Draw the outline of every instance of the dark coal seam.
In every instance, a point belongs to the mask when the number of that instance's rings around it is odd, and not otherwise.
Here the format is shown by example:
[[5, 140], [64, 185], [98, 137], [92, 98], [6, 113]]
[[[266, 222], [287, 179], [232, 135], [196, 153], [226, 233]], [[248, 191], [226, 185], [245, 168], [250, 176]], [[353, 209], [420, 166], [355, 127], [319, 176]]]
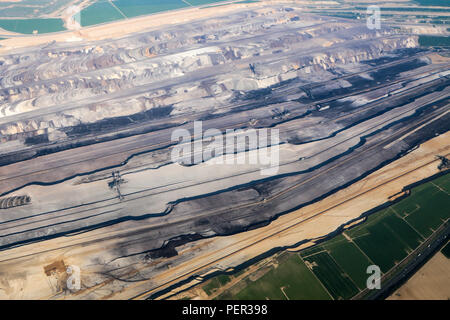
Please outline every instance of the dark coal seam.
[[[76, 177], [89, 175], [106, 170], [117, 168], [122, 166], [128, 163], [133, 157], [152, 152], [165, 149], [171, 146], [176, 145], [176, 143], [169, 143], [164, 147], [158, 148], [144, 151], [130, 155], [126, 160], [119, 164], [94, 170], [92, 171], [73, 175], [56, 181], [50, 182], [31, 182], [6, 192], [0, 195], [0, 197], [4, 196], [8, 194], [19, 190], [25, 187], [32, 185], [45, 186], [49, 186], [61, 183], [65, 181], [70, 180]], [[312, 142], [324, 140], [335, 136], [339, 133], [356, 125], [360, 123], [368, 120], [385, 113], [395, 108], [397, 108], [393, 107], [385, 111], [383, 110], [371, 116], [357, 121], [348, 126], [342, 128], [334, 132], [327, 137], [316, 139], [309, 140], [295, 145], [299, 145]], [[416, 99], [426, 95], [426, 93], [424, 93], [417, 97], [408, 99], [405, 104], [412, 102]], [[446, 86], [446, 84], [443, 84], [434, 91], [442, 91]], [[309, 111], [304, 114], [306, 117], [309, 113]], [[401, 107], [401, 104], [396, 107]]]
[[[138, 217], [132, 216], [127, 216], [86, 227], [82, 227], [68, 232], [61, 232], [51, 235], [43, 236], [31, 239], [27, 239], [5, 245], [0, 246], [0, 251], [10, 248], [55, 238], [62, 236], [67, 236], [79, 234], [87, 232], [104, 227], [127, 221], [138, 221], [154, 217], [161, 217], [169, 214], [178, 203], [204, 198], [214, 195], [246, 187], [280, 178], [280, 176], [253, 181], [248, 183], [235, 186], [219, 191], [192, 197], [179, 199], [173, 202], [169, 202], [165, 211], [161, 213], [146, 214]], [[340, 155], [334, 157], [316, 166], [303, 171], [294, 172], [282, 175], [284, 177], [296, 175], [313, 171], [345, 155], [349, 154], [366, 142], [366, 138], [391, 127], [396, 124], [417, 116], [425, 109], [433, 105], [431, 104], [418, 109], [415, 113], [410, 116], [400, 119], [381, 128], [368, 135], [361, 138], [359, 143]], [[368, 171], [359, 177], [354, 179], [343, 185], [332, 190], [317, 198], [274, 216], [267, 220], [269, 223], [284, 214], [321, 200], [330, 195], [338, 191], [347, 187], [386, 165], [391, 162], [396, 160], [408, 152], [406, 151], [400, 153], [396, 156], [383, 162], [379, 165]], [[246, 231], [254, 225], [252, 224], [240, 231], [233, 233], [226, 233], [222, 235], [230, 235]]]

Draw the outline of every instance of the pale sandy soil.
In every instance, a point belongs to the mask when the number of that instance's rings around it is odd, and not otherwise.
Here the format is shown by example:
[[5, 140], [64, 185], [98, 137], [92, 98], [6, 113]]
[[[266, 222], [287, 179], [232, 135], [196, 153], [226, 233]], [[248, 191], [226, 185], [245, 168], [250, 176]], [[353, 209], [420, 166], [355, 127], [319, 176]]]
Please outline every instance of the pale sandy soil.
[[[8, 31], [0, 28], [0, 34], [3, 36], [17, 36], [18, 34], [14, 32]], [[0, 44], [1, 46], [1, 42], [0, 40]]]
[[433, 53], [427, 56], [431, 59], [431, 60], [433, 64], [436, 63], [445, 63], [449, 61], [450, 61], [450, 57], [446, 57], [435, 53]]
[[439, 252], [433, 257], [420, 269], [401, 287], [390, 296], [388, 300], [450, 300], [450, 259], [448, 259], [440, 252]]
[[393, 23], [393, 25], [396, 25], [400, 27], [407, 32], [412, 33], [410, 34], [425, 35], [446, 35], [449, 33], [445, 30], [448, 28], [444, 25], [422, 25], [403, 23], [396, 23], [398, 24]]

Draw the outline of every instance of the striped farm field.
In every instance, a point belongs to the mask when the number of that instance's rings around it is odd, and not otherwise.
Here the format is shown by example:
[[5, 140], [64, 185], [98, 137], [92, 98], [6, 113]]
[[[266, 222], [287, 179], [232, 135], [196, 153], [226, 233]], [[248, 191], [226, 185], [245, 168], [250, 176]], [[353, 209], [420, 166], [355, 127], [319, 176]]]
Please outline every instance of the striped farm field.
[[[247, 278], [241, 281], [234, 290], [224, 292], [219, 299], [333, 299], [349, 299], [365, 289], [368, 276], [367, 271], [369, 265], [378, 265], [384, 275], [406, 257], [423, 242], [440, 226], [450, 218], [450, 175], [446, 174], [411, 189], [410, 194], [392, 205], [369, 215], [363, 222], [323, 242], [296, 253], [282, 253], [283, 259], [278, 260], [277, 265], [256, 280]], [[209, 292], [212, 285], [216, 290], [220, 290], [220, 279], [211, 281], [204, 290]], [[244, 268], [239, 274], [246, 273]], [[447, 246], [444, 252], [450, 251]]]

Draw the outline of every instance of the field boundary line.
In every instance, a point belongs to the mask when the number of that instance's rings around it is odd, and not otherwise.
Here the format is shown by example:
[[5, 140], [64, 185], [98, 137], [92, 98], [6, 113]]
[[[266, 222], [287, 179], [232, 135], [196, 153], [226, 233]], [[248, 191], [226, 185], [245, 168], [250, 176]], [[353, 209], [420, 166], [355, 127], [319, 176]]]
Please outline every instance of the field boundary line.
[[295, 254], [297, 255], [301, 262], [302, 262], [312, 275], [319, 283], [332, 300], [335, 300], [334, 297], [333, 297], [325, 286], [315, 274], [312, 269], [310, 269], [306, 263], [299, 254], [300, 253]]
[[112, 7], [114, 7], [125, 19], [129, 19], [117, 6], [112, 2], [114, 1], [109, 0], [108, 1]]
[[[349, 236], [350, 240], [349, 242], [353, 244], [368, 260], [368, 261], [374, 265], [375, 265], [374, 261], [359, 247], [355, 241], [352, 240], [354, 239]], [[368, 233], [369, 235], [371, 234], [369, 233]], [[381, 270], [380, 271], [383, 273]]]
[[280, 290], [283, 294], [287, 300], [291, 300], [285, 292], [284, 289], [287, 287], [283, 286], [279, 288]]
[[[405, 242], [402, 237], [399, 236], [395, 230], [391, 228], [391, 227], [388, 223], [384, 223], [383, 226], [390, 232], [391, 232], [397, 241], [398, 242], [404, 246], [406, 248], [404, 248], [408, 256], [410, 252], [406, 251], [409, 249], [410, 249], [412, 253], [415, 249], [415, 248], [411, 248], [409, 244]], [[420, 241], [419, 244], [416, 248], [421, 244], [420, 243]]]
[[[392, 209], [397, 217], [401, 219], [402, 220], [415, 231], [417, 232], [422, 239], [423, 240], [422, 242], [426, 240], [428, 238], [424, 237], [415, 227], [413, 227], [405, 218], [410, 215], [409, 214], [404, 217], [401, 217], [398, 213], [393, 207]], [[416, 210], [420, 209], [420, 205], [419, 207], [415, 202], [414, 204], [418, 207], [412, 212], [418, 211]]]
[[191, 4], [191, 3], [186, 0], [180, 0], [183, 2], [188, 5], [192, 7], [196, 7], [195, 6]]
[[303, 258], [307, 258], [323, 252], [327, 252], [326, 251], [322, 246], [322, 250], [317, 252], [315, 252], [311, 254], [301, 257]]
[[347, 234], [348, 237], [353, 241], [354, 239], [358, 239], [359, 238], [364, 237], [371, 234], [371, 233], [366, 230], [367, 232], [364, 233], [356, 236], [354, 237], [351, 236]]
[[444, 189], [438, 185], [436, 185], [432, 180], [431, 183], [433, 185], [438, 189], [446, 194], [450, 196], [450, 194]]
[[[403, 266], [401, 266], [406, 260], [410, 259], [421, 250], [425, 248], [422, 248], [425, 246], [427, 241], [430, 241], [433, 237], [437, 237], [438, 233], [443, 230], [439, 229], [444, 229], [450, 218], [446, 219], [448, 220], [443, 221], [443, 223], [422, 243], [409, 254], [404, 258], [401, 260], [391, 268], [382, 276], [381, 281], [383, 284], [383, 281], [390, 281], [397, 271], [398, 272], [403, 271], [406, 266], [401, 267]], [[362, 297], [370, 291], [370, 289], [365, 289], [364, 291], [359, 294], [351, 298], [353, 300], [358, 299]]]
[[419, 205], [416, 203], [414, 203], [416, 208], [410, 212], [406, 212], [405, 216], [401, 218], [404, 219], [412, 214], [418, 210], [422, 209], [421, 208], [420, 205]]
[[354, 285], [358, 292], [355, 295], [360, 293], [363, 289], [359, 289], [358, 285], [357, 285], [351, 277], [343, 268], [328, 251], [327, 253], [328, 255], [331, 259], [341, 270], [346, 276], [346, 277], [342, 276], [342, 274], [341, 273], [341, 277], [345, 279], [347, 277], [351, 282]]

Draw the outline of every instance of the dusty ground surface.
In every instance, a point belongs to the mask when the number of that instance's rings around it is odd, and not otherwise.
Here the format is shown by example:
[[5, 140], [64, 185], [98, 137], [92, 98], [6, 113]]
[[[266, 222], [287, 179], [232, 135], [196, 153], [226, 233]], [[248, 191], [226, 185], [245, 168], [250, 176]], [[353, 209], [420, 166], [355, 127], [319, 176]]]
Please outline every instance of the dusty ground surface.
[[444, 256], [441, 252], [438, 252], [403, 285], [390, 296], [387, 300], [450, 300], [450, 260]]
[[[206, 274], [233, 267], [278, 246], [298, 248], [360, 218], [361, 214], [402, 191], [402, 187], [438, 172], [436, 154], [448, 157], [450, 113], [450, 64], [439, 51], [417, 48], [417, 38], [387, 26], [378, 31], [370, 30], [361, 22], [304, 14], [302, 8], [259, 4], [233, 11], [228, 7], [213, 19], [150, 27], [122, 38], [71, 43], [61, 42], [12, 50], [0, 56], [0, 195], [0, 250], [1, 298], [78, 298], [89, 299], [167, 297], [171, 286], [188, 287]], [[257, 136], [267, 129], [279, 129], [280, 139], [253, 148], [240, 139], [236, 144], [241, 151], [222, 151], [193, 162], [180, 164], [172, 158], [174, 129], [186, 129], [190, 137], [195, 121], [201, 120], [203, 129], [215, 129], [214, 138], [222, 138], [226, 129], [254, 129]], [[65, 268], [74, 264], [81, 269], [82, 289], [74, 292], [65, 285], [68, 278]], [[278, 150], [278, 162], [262, 164], [236, 161]], [[181, 160], [186, 161], [202, 152], [189, 148]], [[275, 168], [273, 175], [262, 175], [261, 169]], [[232, 159], [232, 166], [219, 163], [225, 157]], [[232, 136], [245, 137], [243, 131]]]

